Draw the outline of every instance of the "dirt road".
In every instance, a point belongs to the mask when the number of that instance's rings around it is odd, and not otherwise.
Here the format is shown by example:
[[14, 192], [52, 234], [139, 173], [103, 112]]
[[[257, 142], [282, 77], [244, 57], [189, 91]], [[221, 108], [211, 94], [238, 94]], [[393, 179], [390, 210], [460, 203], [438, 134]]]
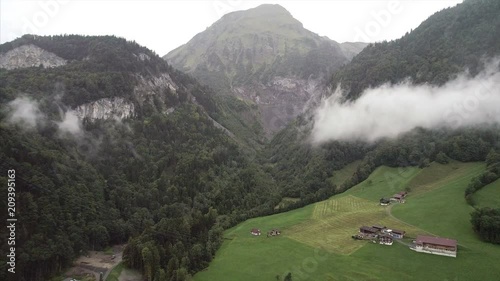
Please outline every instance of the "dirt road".
[[81, 256], [75, 261], [73, 265], [65, 274], [66, 279], [76, 278], [84, 276], [94, 276], [95, 280], [99, 280], [100, 274], [102, 271], [104, 275], [104, 280], [112, 269], [113, 268], [122, 261], [122, 255], [125, 245], [118, 245], [112, 247], [112, 253], [106, 253], [102, 251], [91, 251], [85, 256]]

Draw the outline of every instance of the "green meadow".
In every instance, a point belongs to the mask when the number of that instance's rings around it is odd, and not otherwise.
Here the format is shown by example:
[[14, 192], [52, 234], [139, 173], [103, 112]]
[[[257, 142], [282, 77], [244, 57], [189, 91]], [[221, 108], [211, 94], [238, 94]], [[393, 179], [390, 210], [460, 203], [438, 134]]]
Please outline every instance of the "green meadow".
[[[209, 281], [282, 280], [288, 272], [292, 272], [292, 280], [313, 280], [317, 281], [344, 280], [433, 280], [450, 281], [499, 280], [500, 269], [497, 265], [500, 258], [500, 246], [481, 242], [472, 230], [469, 220], [472, 209], [464, 200], [464, 191], [471, 178], [482, 173], [486, 166], [482, 163], [465, 163], [453, 162], [446, 165], [434, 163], [423, 169], [378, 167], [368, 179], [342, 194], [334, 196], [327, 200], [285, 213], [250, 219], [225, 232], [225, 241], [208, 268], [194, 276], [195, 281]], [[458, 258], [437, 256], [411, 251], [405, 243], [409, 243], [418, 234], [432, 234], [459, 240]], [[406, 230], [408, 238], [391, 246], [385, 246], [365, 241], [357, 241], [350, 237], [358, 231], [360, 225], [382, 224], [392, 228]], [[405, 189], [410, 191], [405, 203], [388, 206], [379, 206], [378, 200]], [[477, 193], [477, 200], [491, 205], [490, 197], [498, 194], [498, 181]], [[282, 229], [282, 236], [267, 238], [265, 233], [274, 228]], [[251, 228], [260, 228], [264, 234], [260, 236], [250, 235]]]
[[477, 207], [481, 207], [500, 208], [500, 180], [498, 180], [484, 187], [475, 193], [473, 196], [474, 201], [477, 205]]

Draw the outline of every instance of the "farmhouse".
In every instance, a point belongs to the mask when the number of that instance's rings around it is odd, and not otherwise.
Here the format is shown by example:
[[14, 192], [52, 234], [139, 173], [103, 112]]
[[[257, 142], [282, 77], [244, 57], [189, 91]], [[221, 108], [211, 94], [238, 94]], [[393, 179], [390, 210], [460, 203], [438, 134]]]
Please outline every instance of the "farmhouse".
[[400, 230], [384, 228], [384, 229], [381, 230], [381, 233], [389, 235], [394, 238], [399, 239], [403, 238], [406, 232], [402, 230]]
[[378, 232], [379, 231], [375, 228], [366, 226], [362, 226], [361, 228], [360, 226], [359, 232], [363, 234], [377, 234]]
[[403, 197], [401, 198], [405, 198], [407, 196], [407, 192], [406, 191], [402, 191], [397, 194]]
[[255, 236], [260, 236], [261, 234], [261, 233], [260, 229], [255, 228], [251, 230], [251, 234]]
[[405, 231], [401, 230], [399, 230], [393, 229], [391, 233], [391, 236], [394, 238], [400, 239], [404, 237], [405, 233]]
[[452, 239], [428, 236], [422, 235], [418, 235], [414, 243], [410, 248], [411, 249], [418, 252], [430, 253], [431, 254], [447, 256], [452, 257], [456, 257], [457, 251], [457, 241]]

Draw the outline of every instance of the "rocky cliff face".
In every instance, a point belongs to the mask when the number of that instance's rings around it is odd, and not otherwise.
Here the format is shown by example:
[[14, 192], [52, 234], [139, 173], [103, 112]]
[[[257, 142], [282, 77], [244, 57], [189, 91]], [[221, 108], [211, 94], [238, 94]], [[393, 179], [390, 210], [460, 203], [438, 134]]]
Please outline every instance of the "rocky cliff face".
[[146, 103], [152, 103], [155, 96], [160, 100], [162, 105], [168, 107], [168, 103], [166, 100], [165, 92], [168, 91], [174, 94], [176, 94], [178, 87], [171, 78], [169, 74], [163, 73], [162, 75], [147, 78], [142, 76], [138, 77], [138, 83], [134, 90], [134, 95], [136, 99], [140, 106], [142, 106]]
[[31, 44], [20, 46], [0, 55], [0, 68], [11, 69], [42, 66], [45, 67], [56, 67], [61, 66], [66, 64], [66, 60], [65, 60], [54, 54], [36, 46]]
[[120, 120], [126, 118], [133, 117], [135, 108], [134, 104], [126, 101], [122, 98], [114, 97], [116, 98], [108, 98], [102, 99], [89, 103], [78, 106], [75, 110], [76, 115], [81, 119], [86, 118], [93, 121], [97, 119], [115, 119]]
[[263, 84], [260, 83], [249, 86], [247, 85], [234, 88], [234, 92], [239, 96], [252, 101], [257, 105], [259, 109], [264, 130], [268, 137], [285, 126], [303, 111], [308, 101], [315, 95], [320, 93], [320, 80], [316, 79], [305, 79], [285, 77], [274, 77], [269, 83]]
[[170, 52], [164, 58], [175, 67], [191, 74], [201, 82], [221, 93], [234, 95], [256, 104], [259, 110], [257, 114], [261, 116], [260, 122], [268, 136], [282, 128], [302, 111], [304, 105], [312, 94], [311, 85], [315, 84], [351, 60], [367, 44], [361, 43], [340, 44], [325, 37], [320, 36], [308, 30], [285, 9], [278, 5], [262, 5], [256, 8], [245, 11], [239, 11], [227, 14], [211, 26], [191, 39], [188, 43]]

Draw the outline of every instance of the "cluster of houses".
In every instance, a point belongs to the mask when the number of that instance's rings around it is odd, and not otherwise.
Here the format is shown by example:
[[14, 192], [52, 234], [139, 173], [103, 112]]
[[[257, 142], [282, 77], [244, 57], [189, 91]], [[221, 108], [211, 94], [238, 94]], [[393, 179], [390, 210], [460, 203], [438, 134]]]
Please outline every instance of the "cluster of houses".
[[394, 194], [392, 197], [388, 198], [381, 198], [380, 200], [380, 204], [383, 205], [388, 205], [393, 202], [404, 203], [405, 201], [405, 199], [408, 193], [405, 191], [401, 191], [401, 192]]
[[[419, 235], [410, 246], [410, 249], [419, 252], [432, 254], [452, 257], [456, 257], [457, 253], [457, 241], [452, 239], [437, 237], [423, 235]], [[394, 229], [387, 228], [386, 226], [375, 225], [371, 226], [363, 226], [359, 228], [359, 233], [353, 236], [354, 239], [367, 240], [371, 240], [376, 243], [378, 241], [379, 244], [386, 245], [392, 245], [395, 238], [396, 239], [401, 239], [405, 237], [406, 231]]]
[[[281, 231], [278, 229], [273, 229], [267, 232], [267, 237], [277, 236], [281, 234]], [[251, 235], [257, 236], [260, 236], [261, 234], [261, 230], [256, 228], [254, 228], [250, 230]]]
[[363, 226], [359, 228], [359, 233], [352, 238], [357, 239], [370, 240], [374, 241], [378, 240], [379, 244], [386, 245], [393, 245], [393, 239], [402, 239], [406, 232], [402, 230], [391, 229], [384, 226], [376, 225], [370, 226], [372, 227], [367, 226]]

